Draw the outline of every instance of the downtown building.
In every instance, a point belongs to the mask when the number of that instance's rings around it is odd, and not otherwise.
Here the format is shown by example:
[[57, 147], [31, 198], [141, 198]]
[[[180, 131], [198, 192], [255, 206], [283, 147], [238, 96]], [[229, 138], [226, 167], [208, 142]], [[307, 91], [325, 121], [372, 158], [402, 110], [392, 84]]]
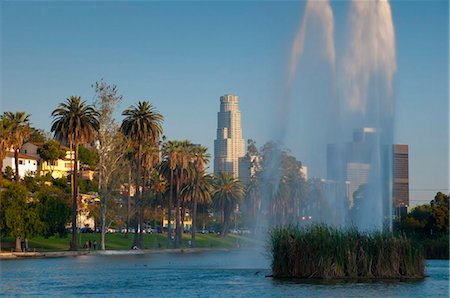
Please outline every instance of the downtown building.
[[[353, 207], [355, 203], [355, 199], [359, 194], [363, 187], [370, 183], [374, 183], [372, 175], [374, 174], [380, 176], [379, 181], [381, 189], [379, 199], [383, 200], [383, 213], [385, 217], [391, 217], [395, 219], [406, 215], [409, 204], [409, 200], [408, 145], [392, 144], [380, 144], [378, 132], [373, 128], [366, 127], [354, 131], [352, 141], [344, 144], [329, 144], [327, 147], [327, 177], [328, 181], [332, 182], [346, 198], [349, 208]], [[374, 159], [374, 156], [379, 156], [381, 159]]]
[[395, 213], [395, 216], [399, 221], [401, 217], [406, 216], [409, 205], [409, 154], [408, 145], [400, 144], [394, 144], [392, 148], [393, 174], [392, 194]]
[[239, 178], [239, 163], [245, 154], [245, 144], [242, 136], [241, 117], [238, 105], [238, 96], [227, 94], [220, 97], [220, 109], [218, 113], [217, 135], [214, 144], [214, 174], [216, 175], [222, 172], [227, 172], [235, 178]]

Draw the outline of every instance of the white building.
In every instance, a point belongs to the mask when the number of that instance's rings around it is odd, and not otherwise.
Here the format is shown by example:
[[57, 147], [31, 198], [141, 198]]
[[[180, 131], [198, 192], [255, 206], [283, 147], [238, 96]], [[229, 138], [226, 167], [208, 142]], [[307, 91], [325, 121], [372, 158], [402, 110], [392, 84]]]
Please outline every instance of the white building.
[[244, 139], [242, 138], [241, 117], [238, 107], [238, 96], [226, 94], [220, 97], [220, 110], [218, 113], [218, 120], [217, 137], [214, 143], [214, 173], [217, 174], [221, 172], [228, 172], [235, 178], [239, 177], [239, 159], [245, 155], [245, 148]]
[[245, 184], [249, 183], [250, 182], [250, 178], [255, 176], [257, 172], [261, 170], [262, 166], [262, 156], [258, 155], [252, 155], [248, 153], [245, 156], [239, 159], [239, 179]]
[[[35, 157], [30, 155], [22, 154], [24, 153], [19, 153], [18, 157], [19, 163], [18, 167], [19, 169], [19, 178], [23, 178], [28, 175], [29, 176], [35, 176], [37, 172], [38, 168], [38, 159]], [[4, 172], [7, 166], [11, 167], [14, 172], [15, 172], [16, 167], [15, 166], [15, 161], [14, 152], [8, 152], [5, 159], [3, 161], [3, 165], [2, 172]]]

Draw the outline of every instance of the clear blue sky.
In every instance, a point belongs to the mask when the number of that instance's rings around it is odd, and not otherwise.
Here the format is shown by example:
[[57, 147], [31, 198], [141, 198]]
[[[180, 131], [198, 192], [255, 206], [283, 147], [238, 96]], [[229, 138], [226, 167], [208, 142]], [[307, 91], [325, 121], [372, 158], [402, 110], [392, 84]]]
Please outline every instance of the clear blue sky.
[[[119, 111], [140, 100], [150, 100], [165, 117], [165, 135], [171, 139], [188, 139], [208, 146], [212, 152], [220, 95], [230, 92], [239, 95], [244, 137], [255, 139], [260, 146], [271, 137], [268, 133], [271, 126], [269, 116], [283, 85], [291, 44], [302, 15], [305, 3], [301, 1], [279, 2], [258, 2], [248, 1], [154, 2], [148, 1], [126, 2], [51, 1], [47, 2], [1, 1], [1, 111], [22, 111], [30, 112], [33, 125], [49, 131], [51, 120], [49, 115], [59, 102], [72, 95], [78, 95], [89, 102], [93, 96], [92, 84], [101, 78], [118, 86], [125, 99]], [[449, 12], [448, 1], [395, 1], [391, 4], [397, 40], [397, 72], [395, 80], [396, 120], [396, 142], [410, 144], [410, 183], [412, 204], [429, 201], [437, 190], [448, 191], [449, 115]], [[335, 41], [339, 48], [348, 2], [332, 2], [336, 25]], [[292, 151], [302, 161], [302, 156], [292, 147]], [[122, 121], [119, 112], [116, 120]]]

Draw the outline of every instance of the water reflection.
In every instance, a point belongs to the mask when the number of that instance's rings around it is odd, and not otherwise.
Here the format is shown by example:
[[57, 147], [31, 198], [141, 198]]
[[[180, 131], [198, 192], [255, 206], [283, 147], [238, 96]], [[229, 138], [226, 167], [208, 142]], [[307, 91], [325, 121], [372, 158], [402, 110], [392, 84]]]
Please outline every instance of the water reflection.
[[143, 255], [85, 256], [73, 258], [41, 259], [14, 261], [1, 261], [0, 266], [1, 293], [8, 296], [16, 295], [81, 296], [87, 295], [106, 296], [143, 296], [164, 297], [175, 296], [254, 297], [274, 297], [322, 296], [347, 297], [353, 296], [393, 297], [429, 296], [438, 297], [448, 296], [449, 286], [448, 261], [427, 261], [428, 278], [419, 282], [387, 282], [383, 281], [371, 282], [314, 281], [310, 282], [290, 280], [276, 280], [264, 276], [270, 274], [269, 261], [262, 253], [254, 251], [244, 251], [242, 252], [215, 252], [188, 254], [171, 254], [159, 253]]

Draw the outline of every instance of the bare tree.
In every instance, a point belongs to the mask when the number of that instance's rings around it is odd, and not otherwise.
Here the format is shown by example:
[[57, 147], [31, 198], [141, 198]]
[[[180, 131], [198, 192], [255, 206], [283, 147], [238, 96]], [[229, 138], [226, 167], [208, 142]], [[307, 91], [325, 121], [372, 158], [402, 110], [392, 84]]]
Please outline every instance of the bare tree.
[[127, 143], [119, 129], [119, 125], [114, 121], [113, 114], [117, 106], [122, 101], [122, 96], [118, 94], [118, 90], [116, 86], [107, 84], [102, 80], [94, 85], [96, 96], [94, 103], [97, 109], [100, 114], [99, 118], [100, 126], [97, 135], [95, 144], [99, 157], [99, 161], [97, 167], [99, 175], [100, 216], [101, 234], [100, 248], [105, 251], [105, 236], [107, 228], [107, 214], [108, 204], [113, 192], [113, 180], [114, 176], [121, 166], [126, 151]]

